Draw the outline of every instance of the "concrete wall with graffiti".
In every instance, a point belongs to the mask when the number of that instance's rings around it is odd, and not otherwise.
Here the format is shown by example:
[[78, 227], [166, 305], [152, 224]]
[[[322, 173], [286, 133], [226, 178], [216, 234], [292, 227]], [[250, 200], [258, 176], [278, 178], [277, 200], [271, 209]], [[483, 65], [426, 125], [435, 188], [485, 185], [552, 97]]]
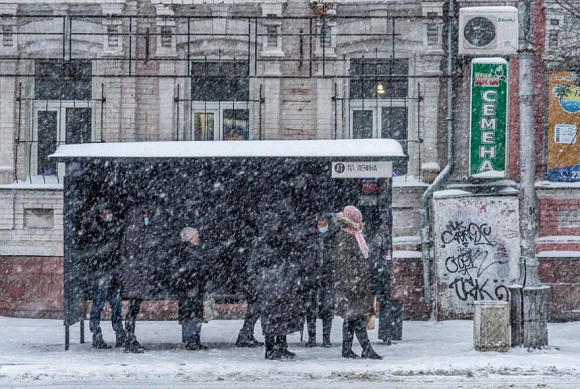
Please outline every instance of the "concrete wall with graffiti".
[[473, 314], [475, 301], [484, 300], [507, 301], [509, 297], [508, 286], [516, 281], [519, 275], [518, 260], [520, 251], [519, 240], [519, 217], [517, 196], [484, 196], [464, 195], [451, 197], [437, 196], [434, 200], [434, 225], [436, 284], [436, 305], [437, 319], [442, 320], [470, 318]]

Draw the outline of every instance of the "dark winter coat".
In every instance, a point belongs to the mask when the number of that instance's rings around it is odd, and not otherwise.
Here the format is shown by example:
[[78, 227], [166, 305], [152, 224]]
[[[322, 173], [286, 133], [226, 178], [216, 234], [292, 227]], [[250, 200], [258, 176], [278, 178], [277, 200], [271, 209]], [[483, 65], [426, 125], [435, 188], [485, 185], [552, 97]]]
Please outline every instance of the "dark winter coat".
[[109, 222], [103, 220], [98, 216], [90, 225], [88, 229], [85, 233], [85, 248], [86, 246], [85, 256], [89, 269], [93, 275], [104, 275], [116, 271], [120, 261], [119, 257], [120, 253], [119, 251], [122, 235], [122, 230], [116, 218]]
[[298, 292], [299, 282], [297, 266], [297, 253], [293, 246], [294, 242], [282, 239], [257, 238], [254, 242], [248, 270], [250, 280], [254, 285], [260, 312], [263, 332], [265, 336], [283, 336], [299, 330], [301, 322], [302, 306]]
[[341, 230], [336, 233], [333, 256], [334, 262], [335, 275], [334, 285], [336, 314], [346, 319], [360, 319], [365, 318], [374, 314], [373, 303], [373, 297], [370, 286], [370, 276], [369, 261], [363, 257], [358, 245], [355, 237], [348, 233]]
[[318, 316], [322, 318], [333, 315], [334, 307], [334, 271], [333, 248], [334, 235], [331, 230], [323, 234], [317, 231], [318, 235], [316, 239], [315, 261], [318, 267], [318, 281], [317, 285], [318, 293]]
[[177, 292], [179, 304], [179, 321], [193, 320], [198, 321], [203, 320], [203, 305], [207, 280], [209, 279], [210, 265], [210, 259], [207, 250], [203, 246], [194, 244], [187, 242], [180, 244], [180, 265], [177, 274], [179, 275]]
[[[123, 253], [121, 263], [121, 278], [123, 297], [130, 298], [146, 299], [150, 296], [154, 296], [159, 289], [158, 283], [166, 276], [158, 274], [160, 264], [157, 256], [162, 250], [164, 242], [161, 233], [161, 229], [158, 223], [159, 215], [158, 211], [149, 212], [150, 223], [145, 226], [143, 218], [143, 207], [135, 206], [128, 211], [123, 239]], [[171, 256], [167, 255], [168, 261]]]

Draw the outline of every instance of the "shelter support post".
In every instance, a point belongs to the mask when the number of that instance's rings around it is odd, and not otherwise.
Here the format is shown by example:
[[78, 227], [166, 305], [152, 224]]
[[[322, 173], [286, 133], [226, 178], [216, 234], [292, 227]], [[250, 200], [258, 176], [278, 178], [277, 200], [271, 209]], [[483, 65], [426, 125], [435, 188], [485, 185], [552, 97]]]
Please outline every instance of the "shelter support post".
[[81, 319], [80, 322], [80, 343], [83, 344], [85, 343], [85, 336], [84, 319]]
[[382, 292], [377, 296], [379, 303], [379, 337], [385, 344], [390, 345], [392, 338], [392, 325], [393, 319], [391, 305], [391, 285], [392, 263], [392, 190], [391, 179], [379, 179], [378, 184], [380, 189], [378, 201], [379, 214], [381, 215], [381, 254], [380, 259], [382, 263], [379, 267], [381, 273], [380, 277], [382, 285]]
[[65, 351], [67, 351], [69, 350], [70, 340], [70, 327], [69, 325], [65, 325]]

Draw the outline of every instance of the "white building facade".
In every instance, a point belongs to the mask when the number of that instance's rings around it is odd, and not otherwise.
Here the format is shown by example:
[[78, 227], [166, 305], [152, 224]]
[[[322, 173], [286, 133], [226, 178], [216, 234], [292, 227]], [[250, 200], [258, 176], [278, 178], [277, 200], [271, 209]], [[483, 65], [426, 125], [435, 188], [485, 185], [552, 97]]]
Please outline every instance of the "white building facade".
[[[0, 314], [57, 317], [60, 303], [41, 297], [62, 291], [62, 168], [47, 157], [60, 145], [71, 143], [149, 141], [232, 141], [280, 139], [392, 138], [401, 142], [410, 160], [395, 166], [394, 209], [394, 240], [405, 260], [418, 262], [420, 255], [412, 253], [418, 243], [420, 196], [442, 162], [438, 142], [442, 123], [443, 47], [443, 1], [390, 1], [228, 0], [218, 1], [182, 0], [74, 0], [64, 1], [0, 0], [0, 146], [0, 269], [8, 275], [24, 268], [19, 287], [6, 283], [4, 300], [11, 302], [0, 307]], [[42, 290], [28, 290], [23, 281], [43, 284]], [[401, 294], [422, 294], [416, 288], [401, 290]], [[419, 262], [412, 270], [420, 275]], [[423, 317], [425, 310], [419, 309], [416, 316]]]

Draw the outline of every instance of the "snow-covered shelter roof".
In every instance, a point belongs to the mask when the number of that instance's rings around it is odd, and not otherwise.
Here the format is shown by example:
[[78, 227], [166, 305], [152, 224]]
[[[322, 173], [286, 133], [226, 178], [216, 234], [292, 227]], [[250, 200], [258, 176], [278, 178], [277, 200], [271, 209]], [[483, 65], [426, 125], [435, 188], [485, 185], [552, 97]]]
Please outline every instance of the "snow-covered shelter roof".
[[313, 157], [318, 158], [346, 157], [363, 158], [400, 159], [406, 157], [399, 142], [389, 139], [347, 139], [345, 140], [298, 140], [276, 141], [203, 141], [138, 142], [74, 144], [59, 146], [51, 157], [61, 160], [93, 158], [222, 158], [251, 157], [274, 158], [278, 157], [303, 158]]

